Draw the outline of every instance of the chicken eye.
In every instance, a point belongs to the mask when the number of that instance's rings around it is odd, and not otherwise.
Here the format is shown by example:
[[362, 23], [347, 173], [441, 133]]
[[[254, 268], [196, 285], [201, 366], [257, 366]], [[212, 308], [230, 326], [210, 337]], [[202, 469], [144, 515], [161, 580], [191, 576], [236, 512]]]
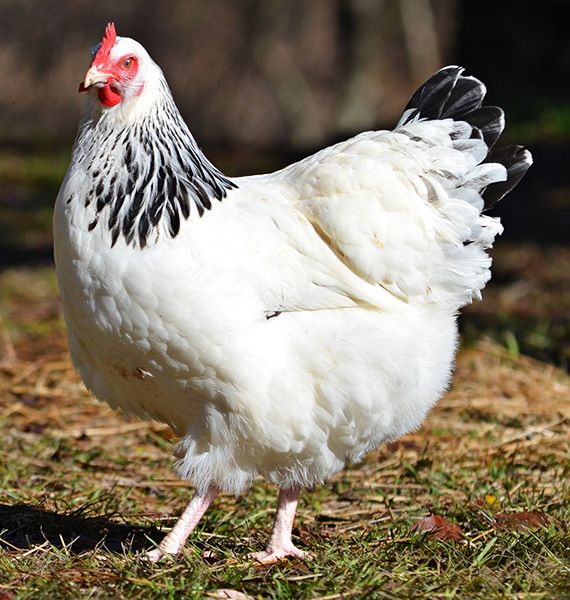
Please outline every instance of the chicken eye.
[[124, 60], [122, 65], [123, 69], [128, 70], [130, 70], [134, 65], [134, 59], [133, 57], [129, 57]]

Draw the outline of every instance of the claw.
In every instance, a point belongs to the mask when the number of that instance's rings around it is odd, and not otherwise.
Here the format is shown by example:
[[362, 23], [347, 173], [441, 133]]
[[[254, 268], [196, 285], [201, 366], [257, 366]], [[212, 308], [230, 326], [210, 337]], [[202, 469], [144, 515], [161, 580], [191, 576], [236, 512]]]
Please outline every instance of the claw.
[[154, 549], [145, 553], [144, 558], [148, 561], [152, 563], [157, 563], [164, 556], [164, 552], [159, 549], [158, 547]]
[[287, 558], [296, 558], [304, 560], [310, 560], [312, 557], [310, 553], [299, 549], [291, 544], [291, 545], [275, 548], [268, 547], [265, 551], [250, 553], [247, 557], [252, 560], [264, 565], [270, 565], [275, 564]]

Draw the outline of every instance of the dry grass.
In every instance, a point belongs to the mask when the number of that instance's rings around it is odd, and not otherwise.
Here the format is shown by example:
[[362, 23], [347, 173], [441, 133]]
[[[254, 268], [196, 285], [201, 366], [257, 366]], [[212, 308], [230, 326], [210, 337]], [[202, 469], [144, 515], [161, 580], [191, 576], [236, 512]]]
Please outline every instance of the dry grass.
[[[513, 353], [487, 340], [460, 352], [454, 385], [420, 430], [368, 456], [366, 461], [340, 474], [325, 487], [304, 493], [296, 532], [297, 542], [315, 556], [309, 563], [292, 562], [264, 569], [243, 559], [248, 551], [260, 549], [270, 527], [275, 491], [259, 482], [245, 498], [220, 498], [181, 558], [158, 565], [145, 564], [138, 551], [152, 547], [189, 499], [188, 487], [169, 471], [171, 435], [162, 425], [130, 420], [97, 403], [86, 392], [70, 364], [51, 274], [4, 273], [0, 336], [0, 426], [2, 445], [0, 512], [0, 598], [127, 598], [232, 597], [236, 590], [254, 597], [289, 598], [472, 598], [476, 597], [563, 598], [569, 588], [568, 500], [570, 384], [566, 375], [554, 367]], [[429, 531], [428, 515], [440, 515], [454, 528]]]

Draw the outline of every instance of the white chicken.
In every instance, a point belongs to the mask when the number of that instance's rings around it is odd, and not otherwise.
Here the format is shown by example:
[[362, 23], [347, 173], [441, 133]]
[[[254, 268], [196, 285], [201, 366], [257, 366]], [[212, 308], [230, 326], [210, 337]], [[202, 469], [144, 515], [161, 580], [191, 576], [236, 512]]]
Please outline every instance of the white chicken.
[[54, 216], [55, 261], [73, 360], [93, 395], [128, 413], [168, 423], [180, 439], [175, 451], [177, 473], [193, 485], [197, 492], [179, 521], [149, 558], [177, 553], [217, 493], [242, 494], [259, 475], [280, 488], [275, 524], [266, 550], [252, 555], [263, 563], [306, 554], [292, 543], [291, 530], [300, 489], [319, 484], [375, 447], [417, 428], [448, 385], [457, 343], [457, 310], [479, 295], [490, 276], [487, 250], [501, 229], [500, 221], [481, 212], [515, 186], [531, 164], [530, 154], [517, 145], [489, 153], [504, 127], [502, 110], [482, 105], [485, 85], [453, 66], [440, 70], [415, 93], [394, 131], [368, 131], [272, 174], [227, 178], [205, 158], [180, 115], [162, 72], [139, 42], [118, 36], [110, 23], [79, 89], [90, 94], [74, 147], [71, 163], [57, 199]]

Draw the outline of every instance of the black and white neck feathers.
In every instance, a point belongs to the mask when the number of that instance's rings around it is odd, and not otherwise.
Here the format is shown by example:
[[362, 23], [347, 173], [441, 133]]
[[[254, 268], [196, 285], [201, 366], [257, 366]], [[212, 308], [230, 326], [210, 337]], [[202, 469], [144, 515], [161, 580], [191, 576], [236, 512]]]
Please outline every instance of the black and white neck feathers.
[[[178, 235], [182, 219], [188, 219], [193, 210], [200, 216], [212, 208], [213, 200], [221, 201], [235, 184], [223, 175], [201, 152], [177, 108], [162, 74], [152, 100], [146, 110], [122, 119], [94, 105], [81, 124], [73, 151], [75, 163], [87, 173], [84, 185], [89, 188], [84, 197], [84, 209], [90, 211], [89, 232], [101, 227], [109, 231], [111, 247], [123, 236], [126, 244], [143, 248], [159, 237], [162, 230], [172, 237]], [[69, 197], [66, 202], [72, 203], [75, 198]]]

